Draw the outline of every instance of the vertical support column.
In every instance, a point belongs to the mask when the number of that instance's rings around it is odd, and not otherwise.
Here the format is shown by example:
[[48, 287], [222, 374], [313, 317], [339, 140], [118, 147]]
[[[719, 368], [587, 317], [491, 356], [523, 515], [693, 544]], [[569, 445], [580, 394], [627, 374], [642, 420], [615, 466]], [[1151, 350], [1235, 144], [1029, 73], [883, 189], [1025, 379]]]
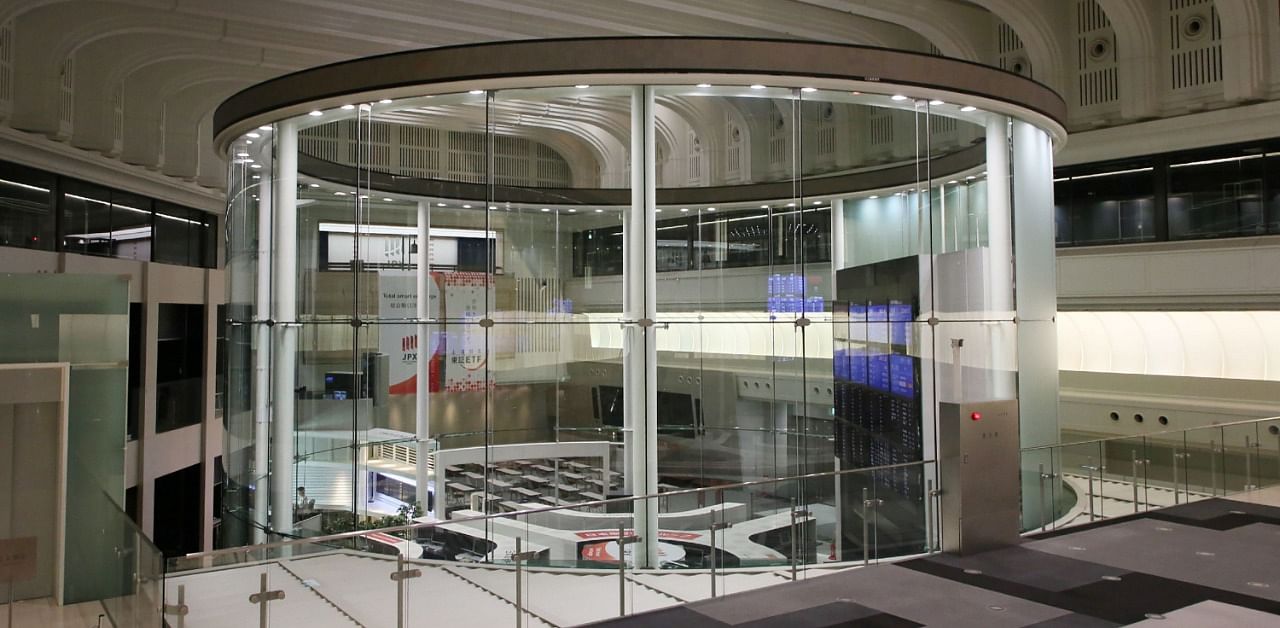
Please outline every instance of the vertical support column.
[[[625, 479], [633, 495], [656, 494], [657, 484], [656, 386], [656, 341], [651, 323], [656, 317], [656, 268], [654, 256], [649, 253], [654, 245], [655, 222], [655, 148], [652, 87], [635, 87], [631, 101], [632, 160], [631, 165], [632, 204], [626, 219], [626, 246], [624, 252], [624, 315], [630, 323], [624, 329], [624, 447], [628, 473]], [[634, 554], [637, 568], [657, 567], [657, 502], [637, 500], [634, 511], [635, 534], [642, 539]]]
[[[988, 319], [998, 321], [1011, 321], [1014, 315], [1012, 213], [1010, 193], [1009, 118], [996, 114], [989, 114], [986, 128], [987, 208], [989, 265], [986, 288]], [[991, 389], [986, 392], [994, 399], [1012, 399], [1016, 393], [1015, 386], [1014, 365], [1002, 363], [1001, 358], [1010, 353], [1006, 346], [1008, 337], [997, 327], [992, 330], [989, 349], [995, 371], [991, 375]], [[964, 401], [966, 397], [960, 396], [955, 401]]]
[[271, 328], [266, 322], [271, 319], [272, 219], [273, 174], [265, 171], [262, 175], [257, 215], [256, 290], [255, 294], [252, 333], [252, 345], [254, 352], [253, 416], [254, 426], [254, 513], [254, 544], [267, 543], [265, 529], [269, 527], [269, 505], [268, 472], [270, 460]]
[[1013, 238], [1017, 253], [1014, 268], [1017, 280], [1017, 310], [1018, 392], [1020, 411], [1025, 420], [1021, 422], [1020, 437], [1023, 448], [1059, 442], [1057, 336], [1054, 324], [1057, 310], [1056, 262], [1053, 215], [1052, 141], [1045, 132], [1028, 123], [1016, 120], [1012, 124], [1014, 210], [1016, 214]]
[[417, 498], [427, 515], [434, 516], [437, 509], [428, 506], [430, 431], [430, 406], [429, 363], [430, 333], [426, 320], [430, 318], [429, 305], [430, 282], [429, 247], [430, 202], [419, 201], [417, 207], [417, 242], [416, 281], [417, 355], [415, 375], [416, 386], [415, 427], [418, 448], [415, 472]]
[[287, 120], [277, 124], [276, 137], [274, 230], [273, 237], [275, 256], [273, 262], [274, 314], [273, 380], [272, 385], [274, 402], [271, 422], [272, 452], [270, 471], [272, 529], [278, 532], [291, 532], [293, 523], [295, 400], [297, 333], [296, 247], [297, 225], [297, 127], [295, 121]]

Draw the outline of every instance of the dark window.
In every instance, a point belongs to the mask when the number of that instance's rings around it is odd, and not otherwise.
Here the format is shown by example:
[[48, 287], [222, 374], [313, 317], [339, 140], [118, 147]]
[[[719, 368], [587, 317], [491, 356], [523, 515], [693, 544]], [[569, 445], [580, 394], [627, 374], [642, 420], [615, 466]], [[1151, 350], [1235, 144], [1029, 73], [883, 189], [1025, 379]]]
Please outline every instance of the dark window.
[[156, 231], [157, 237], [154, 261], [173, 264], [201, 267], [213, 267], [211, 255], [216, 254], [213, 243], [216, 242], [216, 221], [214, 217], [202, 211], [162, 202], [156, 202]]
[[203, 414], [204, 318], [204, 305], [159, 304], [158, 311], [156, 421], [157, 433], [200, 423]]
[[130, 303], [129, 312], [128, 398], [127, 419], [127, 440], [134, 440], [138, 437], [138, 433], [143, 397], [143, 383], [144, 357], [142, 353], [143, 341], [145, 330], [143, 308], [141, 303]]
[[53, 250], [55, 246], [55, 215], [53, 205], [53, 190], [56, 178], [51, 174], [13, 164], [0, 162], [0, 245], [46, 250]]
[[1091, 245], [1150, 241], [1158, 238], [1155, 220], [1154, 167], [1149, 159], [1123, 162], [1111, 162], [1074, 170], [1068, 176], [1059, 175], [1055, 185], [1055, 217], [1058, 243], [1062, 245]]
[[1221, 151], [1202, 151], [1170, 160], [1168, 172], [1169, 239], [1190, 239], [1263, 234], [1267, 229], [1264, 215], [1265, 171], [1262, 149], [1256, 148]]
[[152, 224], [153, 216], [150, 199], [137, 195], [116, 191], [111, 191], [111, 233], [110, 256], [141, 261], [150, 261], [153, 243], [152, 234], [153, 229]]
[[200, 551], [201, 545], [202, 493], [202, 464], [196, 464], [155, 479], [153, 518], [154, 542], [166, 557], [170, 558]]
[[62, 188], [62, 241], [64, 251], [82, 254], [111, 256], [111, 203], [110, 190], [104, 187], [75, 180], [64, 180]]

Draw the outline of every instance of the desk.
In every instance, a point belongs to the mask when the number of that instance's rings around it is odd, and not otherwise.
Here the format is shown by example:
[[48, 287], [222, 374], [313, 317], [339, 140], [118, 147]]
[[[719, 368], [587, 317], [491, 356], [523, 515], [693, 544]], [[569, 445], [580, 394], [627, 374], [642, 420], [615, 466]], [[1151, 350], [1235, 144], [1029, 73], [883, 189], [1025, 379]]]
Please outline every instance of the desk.
[[445, 471], [451, 474], [459, 474], [463, 472], [463, 470], [460, 466], [449, 465], [445, 467]]
[[572, 506], [577, 502], [574, 502], [550, 496], [544, 496], [540, 498], [542, 501], [555, 506]]
[[519, 495], [531, 501], [541, 497], [542, 493], [531, 489], [520, 487], [515, 487], [511, 489], [512, 493]]
[[554, 468], [543, 465], [538, 464], [534, 464], [529, 467], [540, 472], [549, 474], [555, 472]]
[[484, 476], [483, 474], [471, 471], [467, 471], [460, 474], [464, 477], [467, 478], [473, 482], [473, 485], [477, 486], [484, 481]]
[[588, 470], [592, 468], [590, 465], [574, 461], [567, 461], [563, 464], [577, 471], [583, 471]]
[[526, 482], [531, 484], [540, 485], [546, 485], [551, 483], [551, 480], [543, 476], [531, 475], [522, 476]]
[[562, 484], [553, 485], [562, 493], [570, 493], [570, 494], [579, 492], [582, 489], [566, 484]]
[[591, 501], [602, 501], [605, 499], [603, 495], [594, 492], [582, 491], [579, 495], [584, 499]]
[[582, 475], [577, 473], [567, 472], [560, 472], [560, 477], [571, 481], [580, 482], [586, 478]]
[[508, 468], [500, 467], [496, 469], [497, 472], [510, 477], [517, 477], [523, 475], [520, 471]]

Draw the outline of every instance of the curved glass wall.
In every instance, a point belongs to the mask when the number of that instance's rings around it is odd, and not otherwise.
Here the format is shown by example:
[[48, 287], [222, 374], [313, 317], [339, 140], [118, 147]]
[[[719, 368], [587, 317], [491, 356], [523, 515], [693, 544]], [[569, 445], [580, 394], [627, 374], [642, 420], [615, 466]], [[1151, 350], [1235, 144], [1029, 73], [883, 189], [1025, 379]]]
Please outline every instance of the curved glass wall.
[[[224, 545], [266, 540], [268, 531], [303, 535], [347, 529], [415, 504], [436, 518], [898, 464], [867, 483], [825, 475], [778, 493], [728, 490], [723, 503], [741, 502], [751, 520], [806, 507], [817, 521], [807, 561], [860, 556], [863, 489], [896, 496], [880, 517], [878, 552], [922, 552], [933, 539], [930, 488], [937, 487], [935, 415], [942, 402], [1022, 398], [1024, 444], [1057, 440], [1051, 151], [1048, 133], [1026, 122], [960, 104], [882, 93], [757, 85], [560, 85], [548, 77], [546, 87], [468, 91], [360, 101], [298, 115], [245, 133], [231, 144], [228, 273], [231, 282]], [[653, 512], [635, 512], [636, 529], [662, 528], [663, 517], [711, 505], [672, 499]], [[760, 544], [780, 543], [764, 525]]]

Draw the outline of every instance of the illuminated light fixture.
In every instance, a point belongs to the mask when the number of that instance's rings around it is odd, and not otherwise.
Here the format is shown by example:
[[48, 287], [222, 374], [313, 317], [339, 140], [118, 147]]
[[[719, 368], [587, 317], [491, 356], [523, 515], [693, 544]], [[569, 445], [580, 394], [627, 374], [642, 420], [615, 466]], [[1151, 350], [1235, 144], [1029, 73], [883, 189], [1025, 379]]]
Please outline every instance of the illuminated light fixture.
[[717, 208], [715, 207], [708, 207], [706, 210], [706, 211], [711, 212], [715, 212]]
[[879, 197], [879, 195], [874, 195], [874, 194], [869, 196], [870, 199], [878, 199]]
[[978, 421], [982, 419], [982, 414], [978, 412], [975, 412], [971, 413], [970, 418], [973, 421]]
[[1154, 167], [1145, 167], [1143, 168], [1139, 168], [1122, 170], [1075, 176], [1069, 177], [1070, 179], [1075, 180], [1095, 178], [1118, 175], [1152, 171]]
[[604, 210], [599, 208], [595, 210], [595, 213], [603, 213]]
[[262, 164], [254, 163], [250, 165], [251, 168], [258, 169], [262, 168]]
[[896, 101], [903, 101], [907, 100], [907, 96], [900, 94], [896, 94], [892, 96], [891, 95], [891, 100]]
[[253, 140], [249, 140], [244, 141], [249, 145], [253, 144]]
[[687, 208], [681, 208], [680, 211], [683, 212], [687, 212], [690, 210]]
[[341, 191], [338, 191], [334, 192], [334, 195], [339, 196], [343, 196], [347, 195], [343, 192]]
[[310, 117], [311, 116], [316, 117], [323, 115], [321, 111], [317, 110], [313, 110], [309, 112]]
[[804, 93], [812, 93], [817, 91], [817, 89], [813, 87], [802, 87], [800, 91]]
[[236, 153], [236, 156], [241, 157], [249, 157], [250, 155], [251, 154], [245, 151], [241, 151]]
[[795, 207], [796, 205], [797, 204], [793, 202], [787, 204], [787, 207]]
[[378, 102], [381, 104], [389, 104], [393, 102], [392, 99], [384, 98], [385, 99], [380, 99]]
[[319, 188], [320, 186], [319, 184], [315, 183], [310, 183], [309, 186], [311, 188]]
[[929, 105], [934, 106], [941, 106], [945, 104], [945, 102], [939, 99], [934, 99], [929, 101]]
[[461, 206], [465, 209], [470, 209], [473, 207], [469, 204], [465, 204]]
[[252, 179], [259, 179], [261, 178], [260, 175], [254, 175], [253, 174]]
[[568, 211], [570, 213], [576, 213], [577, 210], [574, 208], [569, 208]]
[[958, 180], [950, 180], [946, 183], [951, 184], [958, 184]]
[[438, 202], [437, 205], [439, 207], [447, 207], [447, 204], [442, 202]]
[[766, 204], [759, 207], [762, 209], [768, 209], [770, 206]]
[[266, 131], [271, 131], [273, 127], [270, 125], [263, 125], [259, 127], [258, 126], [259, 130]]
[[590, 87], [590, 85], [588, 84], [577, 84], [573, 86], [577, 89], [585, 89]]
[[814, 201], [812, 204], [816, 206], [821, 205], [822, 203], [822, 201]]
[[261, 134], [256, 132], [250, 132], [246, 134], [246, 137], [256, 139], [261, 137]]
[[663, 210], [660, 208], [656, 208], [655, 211], [655, 213], [661, 213]]
[[469, 94], [476, 95], [484, 94], [484, 90], [480, 89], [473, 89], [468, 92]]
[[360, 195], [359, 198], [367, 200], [370, 197], [367, 195]]
[[965, 179], [967, 181], [976, 179], [976, 177], [972, 175], [968, 176], [966, 176]]
[[341, 106], [341, 109], [346, 110], [350, 110], [355, 108], [355, 106], [351, 104], [345, 104]]
[[712, 86], [711, 84], [707, 83], [698, 83], [695, 87], [702, 88], [708, 88]]
[[862, 92], [858, 91], [851, 91], [850, 93], [853, 95], [857, 96], [862, 95]]
[[551, 210], [548, 208], [544, 207], [539, 211], [545, 212], [549, 212]]
[[491, 206], [493, 205], [489, 206], [488, 207], [489, 210], [495, 210], [499, 208], [496, 206]]
[[976, 111], [976, 107], [969, 105], [967, 105], [960, 108], [961, 113], [962, 112], [971, 112]]
[[1232, 157], [1221, 158], [1173, 164], [1169, 164], [1169, 168], [1176, 168], [1192, 166], [1207, 165], [1248, 160], [1263, 157], [1263, 154], [1254, 154], [1252, 155], [1247, 155]]
[[387, 202], [392, 202], [395, 200], [394, 199], [389, 197], [386, 197], [382, 198], [382, 201]]
[[765, 86], [761, 84], [751, 84], [753, 85], [749, 85], [750, 89], [757, 90], [765, 89]]

